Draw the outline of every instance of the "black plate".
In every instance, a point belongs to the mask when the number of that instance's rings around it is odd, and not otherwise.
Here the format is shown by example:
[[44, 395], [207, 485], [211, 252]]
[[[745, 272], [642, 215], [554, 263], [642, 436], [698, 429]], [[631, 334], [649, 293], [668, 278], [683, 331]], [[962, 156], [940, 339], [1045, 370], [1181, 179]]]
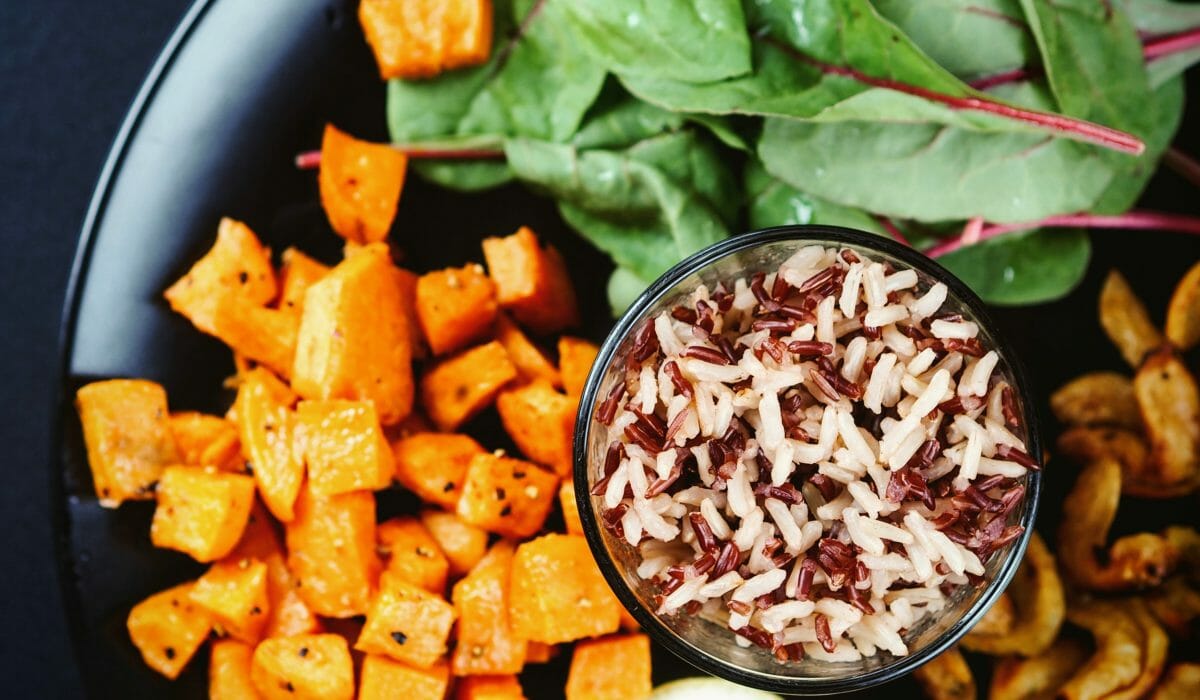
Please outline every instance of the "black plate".
[[[292, 244], [332, 261], [341, 249], [318, 204], [314, 174], [294, 169], [292, 155], [316, 146], [326, 120], [367, 138], [384, 139], [383, 89], [356, 22], [352, 0], [198, 0], [173, 35], [136, 98], [103, 171], [82, 232], [63, 318], [54, 493], [63, 592], [83, 681], [93, 697], [204, 697], [204, 653], [175, 684], [146, 669], [123, 630], [128, 607], [151, 593], [195, 575], [202, 569], [183, 555], [152, 549], [147, 535], [152, 503], [132, 503], [114, 511], [97, 506], [71, 398], [79, 385], [98, 378], [135, 375], [165, 384], [173, 409], [223, 411], [232, 397], [215, 389], [233, 369], [228, 351], [167, 309], [160, 292], [211, 244], [217, 220], [224, 214], [244, 220], [276, 251]], [[1100, 275], [1110, 265], [1120, 265], [1156, 313], [1163, 308], [1172, 283], [1200, 254], [1195, 238], [1108, 232], [1097, 234], [1096, 264], [1080, 289], [1061, 302], [1033, 309], [1000, 311], [999, 319], [1027, 363], [1043, 403], [1048, 389], [1088, 368], [1121, 368], [1120, 359], [1098, 331], [1094, 308]], [[610, 324], [603, 295], [610, 262], [567, 230], [549, 203], [513, 186], [473, 197], [435, 189], [413, 178], [407, 183], [392, 239], [404, 248], [414, 269], [428, 269], [480, 259], [479, 239], [528, 224], [561, 248], [574, 274], [588, 324], [583, 333], [599, 341]], [[1125, 529], [1197, 520], [1189, 503], [1129, 503]], [[532, 667], [521, 679], [530, 698], [561, 697], [568, 654], [548, 665]], [[1159, 207], [1196, 211], [1195, 196], [1169, 175], [1156, 179], [1150, 200]], [[1052, 534], [1060, 501], [1072, 479], [1051, 465], [1039, 529]], [[694, 673], [662, 650], [655, 650], [655, 682]], [[499, 446], [504, 440], [494, 418], [484, 415], [473, 428]], [[381, 497], [381, 513], [412, 506], [404, 497]], [[1185, 148], [1196, 153], [1199, 129], [1184, 127]], [[916, 694], [911, 680], [888, 686], [901, 697]], [[1197, 124], [1194, 99], [1187, 124]]]

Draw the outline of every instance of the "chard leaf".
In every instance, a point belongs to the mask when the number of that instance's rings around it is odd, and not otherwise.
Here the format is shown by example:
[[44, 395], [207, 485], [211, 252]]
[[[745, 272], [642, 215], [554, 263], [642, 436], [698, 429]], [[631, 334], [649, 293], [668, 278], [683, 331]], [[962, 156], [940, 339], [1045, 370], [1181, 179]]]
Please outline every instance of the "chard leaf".
[[610, 276], [607, 286], [607, 295], [613, 317], [618, 317], [653, 283], [638, 276], [626, 268], [618, 267]]
[[[1139, 33], [1152, 36], [1175, 34], [1200, 27], [1200, 4], [1172, 2], [1165, 0], [1120, 0], [1122, 4]], [[1200, 61], [1200, 46], [1191, 49], [1156, 58], [1146, 63], [1146, 68], [1151, 86], [1158, 87]]]
[[770, 175], [758, 162], [754, 160], [746, 169], [744, 176], [749, 228], [760, 229], [776, 226], [816, 224], [845, 226], [886, 236], [886, 232], [875, 218], [865, 211], [833, 203], [797, 189]]
[[580, 149], [610, 149], [627, 147], [644, 139], [681, 128], [685, 121], [682, 115], [668, 111], [642, 101], [628, 97], [595, 111], [571, 139], [570, 143]]
[[562, 5], [575, 31], [574, 36], [595, 58], [611, 70], [629, 75], [654, 75], [674, 80], [704, 82], [722, 79], [747, 73], [750, 69], [750, 44], [740, 0], [548, 0]]
[[1146, 143], [1146, 152], [1140, 157], [1127, 159], [1127, 163], [1118, 170], [1113, 180], [1092, 209], [1095, 213], [1108, 214], [1124, 213], [1134, 205], [1157, 169], [1159, 160], [1171, 142], [1182, 120], [1184, 105], [1184, 89], [1182, 76], [1176, 75], [1155, 89], [1146, 103], [1138, 108], [1151, 118], [1140, 135]]
[[1076, 230], [1036, 230], [1003, 235], [961, 248], [937, 260], [959, 277], [987, 302], [999, 305], [1026, 305], [1052, 301], [1066, 295], [1079, 283], [1086, 271], [1090, 255], [1090, 243], [1086, 233]]

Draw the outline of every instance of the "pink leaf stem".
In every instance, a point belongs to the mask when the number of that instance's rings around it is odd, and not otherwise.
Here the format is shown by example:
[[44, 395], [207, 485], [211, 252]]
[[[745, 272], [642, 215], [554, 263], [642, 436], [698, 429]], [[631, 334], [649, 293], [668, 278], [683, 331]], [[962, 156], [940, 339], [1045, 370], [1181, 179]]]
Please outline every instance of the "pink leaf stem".
[[[1040, 228], [1064, 228], [1068, 227], [1091, 228], [1157, 230], [1196, 235], [1200, 235], [1200, 218], [1171, 213], [1135, 210], [1119, 215], [1073, 214], [1052, 216], [1033, 221], [1003, 224], [994, 224], [984, 227], [974, 240], [980, 242], [1009, 233]], [[928, 257], [936, 258], [970, 245], [961, 235], [936, 244], [924, 252]]]

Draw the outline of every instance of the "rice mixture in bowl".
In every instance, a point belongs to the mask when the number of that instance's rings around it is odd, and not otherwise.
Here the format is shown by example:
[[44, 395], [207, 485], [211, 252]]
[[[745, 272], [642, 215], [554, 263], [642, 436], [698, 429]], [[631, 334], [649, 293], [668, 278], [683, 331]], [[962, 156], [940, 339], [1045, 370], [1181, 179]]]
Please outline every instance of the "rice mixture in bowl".
[[632, 326], [622, 358], [591, 378], [601, 383], [590, 419], [586, 504], [610, 554], [627, 569], [640, 605], [663, 619], [695, 618], [720, 627], [738, 649], [757, 648], [782, 665], [802, 665], [816, 675], [835, 675], [838, 666], [875, 667], [913, 652], [913, 632], [962, 617], [961, 604], [997, 577], [997, 566], [1025, 531], [1028, 475], [1037, 468], [1012, 373], [994, 343], [948, 286], [882, 252], [855, 245], [797, 243], [712, 275], [677, 291]]

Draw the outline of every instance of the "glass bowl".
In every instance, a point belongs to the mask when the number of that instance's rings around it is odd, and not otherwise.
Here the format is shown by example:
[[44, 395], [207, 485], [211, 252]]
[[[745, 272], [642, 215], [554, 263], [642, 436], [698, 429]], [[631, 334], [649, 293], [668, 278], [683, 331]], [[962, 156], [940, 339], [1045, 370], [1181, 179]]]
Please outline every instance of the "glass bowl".
[[702, 283], [713, 289], [717, 281], [773, 271], [800, 247], [816, 244], [848, 248], [917, 271], [922, 285], [930, 278], [945, 283], [950, 291], [942, 309], [958, 312], [979, 325], [979, 339], [1002, 356], [997, 370], [1014, 388], [1025, 429], [1025, 443], [1030, 455], [1042, 454], [1029, 385], [1018, 359], [998, 332], [982, 301], [962, 282], [938, 264], [914, 250], [882, 237], [857, 230], [828, 226], [784, 226], [735, 236], [698, 252], [666, 272], [638, 298], [617, 323], [602, 346], [583, 391], [576, 426], [574, 448], [574, 479], [579, 512], [590, 548], [606, 580], [626, 608], [653, 639], [701, 671], [747, 686], [789, 695], [822, 695], [868, 688], [905, 675], [956, 643], [985, 613], [1008, 584], [1020, 562], [1032, 530], [1040, 488], [1041, 472], [1030, 470], [1023, 478], [1026, 496], [1007, 521], [1024, 525], [1025, 533], [985, 561], [985, 586], [958, 585], [942, 610], [927, 615], [903, 635], [910, 653], [899, 657], [882, 650], [856, 661], [828, 662], [811, 659], [780, 662], [766, 649], [738, 646], [733, 632], [714, 622], [681, 611], [661, 616], [655, 612], [656, 585], [637, 576], [638, 552], [601, 523], [598, 513], [603, 499], [589, 494], [597, 473], [591, 466], [604, 461], [606, 429], [594, 419], [596, 409], [623, 371], [623, 365], [633, 343], [633, 334], [643, 320], [673, 307]]

